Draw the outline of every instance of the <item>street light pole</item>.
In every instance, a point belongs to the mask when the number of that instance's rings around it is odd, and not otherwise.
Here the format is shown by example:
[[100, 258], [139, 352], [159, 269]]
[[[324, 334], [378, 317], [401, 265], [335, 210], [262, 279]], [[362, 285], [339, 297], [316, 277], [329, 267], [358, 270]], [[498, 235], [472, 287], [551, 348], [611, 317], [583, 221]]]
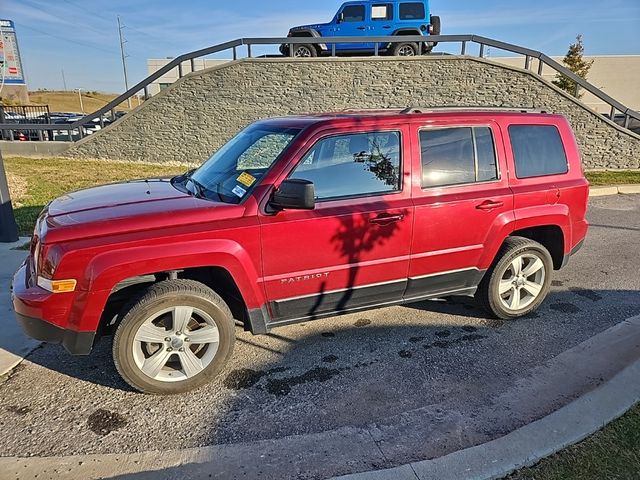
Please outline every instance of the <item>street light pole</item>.
[[[128, 78], [126, 62], [126, 56], [124, 46], [125, 40], [124, 40], [122, 31], [124, 27], [122, 26], [120, 17], [118, 14], [117, 18], [119, 34], [121, 55], [124, 75], [125, 89], [127, 92], [129, 89]], [[132, 107], [131, 99], [130, 97], [127, 99], [129, 111]]]
[[77, 88], [79, 99], [81, 109], [81, 113], [84, 114], [85, 112], [84, 110], [82, 97], [81, 92], [81, 88]]

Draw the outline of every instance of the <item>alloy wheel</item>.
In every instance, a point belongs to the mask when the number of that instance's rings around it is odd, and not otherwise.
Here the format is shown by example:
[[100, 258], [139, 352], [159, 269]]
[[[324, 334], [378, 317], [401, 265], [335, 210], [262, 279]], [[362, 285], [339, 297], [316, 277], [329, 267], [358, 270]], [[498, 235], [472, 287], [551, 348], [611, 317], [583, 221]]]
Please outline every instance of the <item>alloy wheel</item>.
[[214, 358], [219, 346], [220, 336], [218, 328], [212, 317], [204, 311], [188, 306], [176, 306], [161, 311], [150, 317], [142, 323], [135, 335], [133, 345], [133, 355], [136, 365], [144, 375], [155, 380], [165, 382], [176, 382], [191, 378], [197, 375], [210, 365]]

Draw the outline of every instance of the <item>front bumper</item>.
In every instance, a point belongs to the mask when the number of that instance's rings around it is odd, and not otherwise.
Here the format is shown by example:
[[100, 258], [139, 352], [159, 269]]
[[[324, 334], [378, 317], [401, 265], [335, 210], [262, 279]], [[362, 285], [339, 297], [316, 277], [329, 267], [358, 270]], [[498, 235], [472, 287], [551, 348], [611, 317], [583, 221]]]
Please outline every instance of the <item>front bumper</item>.
[[59, 319], [68, 318], [68, 316], [72, 299], [65, 294], [52, 294], [34, 285], [30, 285], [27, 280], [28, 266], [25, 262], [14, 276], [11, 288], [12, 301], [17, 320], [27, 334], [34, 339], [49, 343], [62, 344], [66, 350], [75, 355], [88, 355], [92, 349], [96, 333], [92, 331], [86, 332], [64, 328], [49, 319]]
[[92, 349], [95, 337], [95, 332], [78, 332], [64, 329], [40, 319], [26, 316], [16, 312], [16, 317], [25, 332], [31, 337], [42, 342], [58, 344], [62, 344], [69, 353], [76, 355], [88, 355]]

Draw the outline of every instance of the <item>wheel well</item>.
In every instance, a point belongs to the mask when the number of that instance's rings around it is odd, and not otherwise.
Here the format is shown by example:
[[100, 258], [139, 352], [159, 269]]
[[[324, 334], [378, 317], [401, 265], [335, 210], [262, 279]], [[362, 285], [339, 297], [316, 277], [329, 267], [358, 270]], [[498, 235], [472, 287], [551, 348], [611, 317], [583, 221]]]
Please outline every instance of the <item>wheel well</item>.
[[197, 267], [178, 271], [162, 272], [128, 278], [119, 283], [113, 288], [105, 306], [100, 322], [100, 334], [110, 334], [116, 326], [123, 308], [151, 285], [160, 281], [176, 278], [195, 280], [206, 285], [220, 295], [232, 312], [234, 319], [241, 321], [244, 325], [245, 329], [249, 329], [249, 318], [247, 309], [239, 289], [230, 273], [222, 267]]
[[408, 36], [423, 35], [421, 34], [423, 33], [416, 29], [417, 30], [400, 30], [395, 32], [393, 36]]
[[513, 232], [510, 236], [516, 236], [528, 238], [541, 244], [550, 252], [554, 265], [554, 269], [559, 270], [562, 266], [564, 258], [564, 235], [561, 228], [556, 225], [550, 225], [546, 226], [532, 227]]

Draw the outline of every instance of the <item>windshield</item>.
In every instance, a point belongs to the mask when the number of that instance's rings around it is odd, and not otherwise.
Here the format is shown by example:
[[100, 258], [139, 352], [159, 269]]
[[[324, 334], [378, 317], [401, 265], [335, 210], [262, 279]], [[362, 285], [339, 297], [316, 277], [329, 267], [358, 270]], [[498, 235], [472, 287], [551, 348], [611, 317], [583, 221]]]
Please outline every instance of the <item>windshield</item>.
[[280, 156], [295, 137], [302, 130], [290, 128], [276, 127], [257, 124], [249, 127], [238, 134], [217, 152], [199, 168], [192, 173], [183, 177], [186, 189], [195, 196], [238, 204], [244, 199]]

